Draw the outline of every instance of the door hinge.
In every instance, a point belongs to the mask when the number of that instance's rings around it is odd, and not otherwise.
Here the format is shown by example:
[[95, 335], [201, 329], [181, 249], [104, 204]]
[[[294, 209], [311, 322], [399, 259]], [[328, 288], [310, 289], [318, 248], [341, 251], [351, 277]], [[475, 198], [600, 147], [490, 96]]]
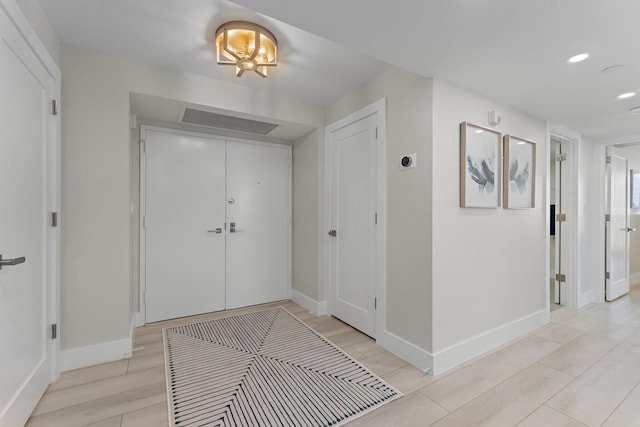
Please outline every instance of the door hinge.
[[612, 161], [611, 156], [606, 156], [606, 164], [610, 164], [611, 162]]
[[568, 160], [567, 159], [567, 154], [565, 153], [557, 153], [556, 156], [556, 161], [560, 162]]
[[376, 127], [375, 132], [375, 138], [378, 139], [378, 127]]
[[609, 214], [605, 214], [605, 220], [606, 222], [610, 222], [611, 220], [611, 215]]
[[605, 279], [608, 279], [606, 280], [610, 279], [610, 272], [605, 272]]
[[566, 222], [566, 214], [556, 214], [556, 221], [559, 222]]
[[374, 298], [374, 309], [377, 309], [377, 298]]
[[555, 280], [559, 282], [566, 282], [566, 276], [563, 274], [558, 273], [558, 274], [555, 275]]
[[146, 216], [143, 216], [142, 219], [142, 225], [143, 229], [146, 229], [147, 228], [146, 223]]
[[58, 115], [59, 105], [59, 101], [55, 99], [53, 99], [52, 102], [52, 115]]
[[51, 324], [51, 339], [57, 339], [57, 324]]
[[51, 226], [53, 227], [57, 227], [58, 223], [58, 213], [56, 212], [52, 212], [51, 215]]
[[145, 155], [146, 153], [146, 141], [142, 139], [140, 139], [140, 143], [142, 148], [142, 151]]
[[378, 222], [378, 214], [376, 211], [374, 219], [374, 222], [377, 226]]
[[145, 305], [147, 304], [147, 293], [145, 289], [143, 292], [142, 299]]

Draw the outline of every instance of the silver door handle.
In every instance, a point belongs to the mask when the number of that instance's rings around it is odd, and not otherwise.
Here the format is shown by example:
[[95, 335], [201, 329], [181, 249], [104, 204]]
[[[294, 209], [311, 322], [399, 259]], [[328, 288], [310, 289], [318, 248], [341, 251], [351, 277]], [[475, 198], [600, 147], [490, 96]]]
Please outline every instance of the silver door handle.
[[636, 228], [627, 227], [626, 230], [628, 232], [632, 232], [636, 231]]
[[337, 231], [335, 230], [329, 230], [328, 234], [333, 237], [336, 237], [337, 235]]
[[207, 230], [208, 233], [213, 233], [220, 234], [222, 233], [222, 229], [221, 228], [217, 228], [212, 230]]
[[12, 266], [20, 264], [25, 263], [26, 259], [25, 257], [20, 257], [12, 259], [2, 259], [2, 255], [0, 255], [0, 270], [1, 270], [3, 266]]

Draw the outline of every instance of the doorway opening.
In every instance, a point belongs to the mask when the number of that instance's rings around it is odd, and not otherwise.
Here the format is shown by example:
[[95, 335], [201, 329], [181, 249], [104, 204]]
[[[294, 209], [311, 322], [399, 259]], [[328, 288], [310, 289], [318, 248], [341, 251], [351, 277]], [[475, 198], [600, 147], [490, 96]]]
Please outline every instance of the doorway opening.
[[549, 149], [548, 153], [549, 171], [548, 203], [549, 221], [549, 253], [549, 269], [546, 285], [549, 289], [549, 310], [553, 311], [564, 306], [575, 308], [584, 305], [589, 298], [588, 292], [580, 292], [579, 286], [577, 261], [578, 251], [577, 243], [578, 229], [578, 215], [577, 166], [581, 136], [566, 129], [552, 127], [549, 132]]
[[569, 179], [566, 166], [567, 157], [569, 149], [567, 141], [556, 135], [552, 135], [550, 147], [550, 194], [549, 201], [550, 223], [549, 238], [550, 268], [549, 282], [550, 312], [568, 304], [568, 293], [565, 270], [567, 266], [563, 265], [563, 244], [569, 244], [564, 241], [567, 229], [566, 218], [567, 206], [563, 205], [566, 200], [567, 183]]

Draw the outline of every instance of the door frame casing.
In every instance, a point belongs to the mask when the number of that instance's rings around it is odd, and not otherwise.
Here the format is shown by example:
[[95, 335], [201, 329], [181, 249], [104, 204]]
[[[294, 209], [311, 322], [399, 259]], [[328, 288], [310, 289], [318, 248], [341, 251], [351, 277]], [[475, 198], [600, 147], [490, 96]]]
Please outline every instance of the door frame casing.
[[[569, 180], [568, 187], [570, 193], [563, 198], [569, 206], [563, 209], [569, 219], [568, 225], [562, 228], [562, 246], [567, 249], [562, 261], [563, 269], [567, 278], [565, 283], [566, 291], [562, 293], [568, 296], [567, 306], [575, 309], [591, 302], [589, 298], [580, 298], [578, 286], [579, 282], [578, 255], [578, 224], [579, 220], [578, 213], [578, 171], [579, 149], [582, 135], [565, 127], [551, 123], [547, 123], [547, 131], [546, 158], [550, 158], [551, 152], [551, 140], [552, 136], [556, 137], [567, 143], [569, 149], [567, 153], [567, 175], [562, 177]], [[550, 219], [547, 210], [546, 219], [546, 246], [547, 250], [545, 276], [546, 302], [548, 311], [550, 308], [550, 300], [548, 278], [548, 273], [550, 269], [550, 237], [548, 232], [550, 225]], [[547, 209], [550, 203], [550, 168], [547, 164], [546, 180], [545, 205]]]
[[607, 170], [606, 165], [607, 147], [621, 144], [634, 143], [640, 143], [640, 135], [636, 135], [623, 138], [602, 140], [598, 140], [594, 142], [594, 159], [598, 171], [595, 175], [594, 179], [596, 179], [595, 185], [598, 190], [598, 196], [596, 214], [597, 240], [595, 246], [595, 259], [603, 262], [595, 262], [595, 267], [593, 267], [595, 282], [593, 286], [595, 294], [594, 302], [605, 303], [605, 247], [606, 243], [605, 236], [605, 223], [604, 219], [607, 212], [606, 184]]
[[353, 123], [373, 115], [377, 114], [377, 132], [376, 155], [377, 159], [376, 196], [377, 226], [375, 236], [376, 252], [375, 256], [376, 262], [375, 273], [375, 296], [377, 303], [375, 316], [376, 320], [375, 324], [376, 340], [380, 340], [381, 336], [385, 330], [386, 247], [386, 195], [387, 157], [386, 153], [387, 141], [387, 98], [382, 98], [330, 124], [325, 127], [325, 158], [324, 225], [323, 241], [324, 245], [324, 286], [327, 314], [332, 314], [331, 299], [331, 264], [330, 241], [327, 232], [331, 226], [331, 178], [332, 174], [331, 151], [331, 134]]
[[287, 262], [287, 297], [291, 299], [292, 270], [292, 147], [288, 144], [279, 144], [247, 139], [168, 128], [166, 127], [141, 124], [139, 128], [139, 230], [139, 308], [136, 314], [136, 326], [143, 326], [146, 322], [146, 304], [145, 300], [146, 282], [146, 231], [144, 227], [144, 218], [146, 214], [146, 161], [144, 144], [145, 140], [145, 134], [146, 130], [211, 139], [222, 140], [226, 142], [237, 142], [282, 148], [287, 147], [290, 161], [288, 174], [289, 178], [288, 223], [288, 232], [287, 243], [288, 247]]

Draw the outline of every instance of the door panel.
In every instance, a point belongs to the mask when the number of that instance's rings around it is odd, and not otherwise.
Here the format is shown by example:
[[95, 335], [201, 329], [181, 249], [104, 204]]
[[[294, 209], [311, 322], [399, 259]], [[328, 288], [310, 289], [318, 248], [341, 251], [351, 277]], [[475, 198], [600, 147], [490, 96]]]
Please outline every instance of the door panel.
[[353, 123], [333, 133], [330, 138], [331, 166], [331, 224], [337, 235], [330, 238], [330, 309], [332, 314], [374, 338], [375, 334], [375, 264], [376, 144], [375, 131], [378, 118], [374, 115]]
[[208, 138], [147, 130], [146, 145], [146, 321], [150, 322], [225, 309], [225, 204], [225, 142]]
[[0, 271], [0, 425], [23, 426], [49, 382], [52, 356], [47, 334], [47, 243], [47, 142], [48, 104], [52, 94], [53, 81], [0, 7], [0, 118], [0, 181], [4, 187], [0, 209], [0, 253], [5, 260], [25, 256], [26, 262], [16, 265], [3, 267]]
[[236, 229], [233, 233], [229, 226], [227, 241], [227, 309], [280, 300], [288, 298], [289, 267], [290, 165], [290, 147], [282, 147], [235, 142], [227, 145], [227, 224], [235, 223]]
[[610, 147], [609, 155], [611, 159], [609, 166], [609, 190], [608, 194], [610, 219], [606, 228], [607, 235], [606, 264], [609, 275], [606, 285], [606, 300], [611, 301], [629, 292], [629, 238], [628, 217], [629, 203], [628, 168], [627, 159], [618, 152], [615, 147]]

